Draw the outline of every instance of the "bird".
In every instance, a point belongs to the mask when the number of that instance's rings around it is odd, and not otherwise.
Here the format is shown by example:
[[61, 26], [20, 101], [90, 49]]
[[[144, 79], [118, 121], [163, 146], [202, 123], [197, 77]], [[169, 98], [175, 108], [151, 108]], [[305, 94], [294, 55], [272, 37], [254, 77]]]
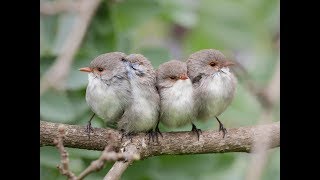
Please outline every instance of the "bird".
[[196, 116], [197, 120], [201, 121], [205, 121], [211, 118], [215, 117], [219, 124], [219, 131], [223, 131], [223, 139], [227, 131], [219, 119], [218, 116], [223, 113], [232, 101], [236, 90], [237, 81], [235, 77], [231, 71], [230, 72], [229, 66], [236, 64], [225, 57], [219, 50], [211, 49], [204, 49], [199, 51], [195, 52], [189, 56], [186, 62], [188, 70], [188, 75], [192, 82], [194, 90], [195, 107], [196, 111]]
[[171, 60], [160, 65], [157, 71], [157, 86], [160, 96], [160, 122], [169, 127], [181, 127], [191, 123], [192, 127], [192, 131], [196, 133], [199, 141], [199, 131], [193, 123], [194, 118], [195, 120], [194, 103], [193, 87], [191, 81], [187, 74], [187, 67], [186, 63], [178, 60]]
[[141, 54], [130, 54], [122, 59], [126, 66], [128, 79], [130, 83], [130, 87], [132, 99], [132, 101], [126, 110], [121, 118], [118, 123], [118, 127], [125, 132], [130, 135], [130, 133], [145, 132], [149, 135], [149, 142], [151, 137], [153, 141], [154, 135], [155, 135], [153, 129], [156, 127], [158, 120], [160, 108], [160, 98], [158, 92], [156, 88], [156, 73], [150, 61], [146, 57]]
[[88, 133], [90, 139], [90, 132], [93, 131], [91, 125], [91, 121], [95, 114], [101, 118], [107, 123], [117, 123], [124, 113], [127, 108], [130, 104], [132, 100], [130, 83], [128, 79], [128, 75], [126, 67], [122, 60], [125, 56], [127, 55], [121, 52], [112, 52], [108, 53], [102, 54], [93, 59], [88, 67], [84, 67], [79, 69], [80, 71], [88, 73], [88, 84], [86, 90], [86, 101], [89, 106], [94, 113], [90, 119], [86, 129]]

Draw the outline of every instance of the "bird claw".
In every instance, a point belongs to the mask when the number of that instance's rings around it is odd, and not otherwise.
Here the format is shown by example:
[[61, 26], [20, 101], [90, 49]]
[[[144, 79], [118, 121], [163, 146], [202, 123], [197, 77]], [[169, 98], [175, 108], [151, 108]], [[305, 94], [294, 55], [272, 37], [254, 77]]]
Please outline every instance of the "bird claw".
[[121, 143], [123, 139], [123, 137], [129, 138], [127, 139], [130, 139], [131, 144], [133, 141], [132, 139], [134, 135], [134, 133], [130, 132], [132, 133], [126, 133], [122, 128], [121, 130], [121, 134], [122, 132], [121, 139]]
[[158, 134], [160, 134], [160, 135], [163, 139], [163, 136], [159, 129], [158, 125], [155, 129], [155, 133], [157, 138], [158, 138]]
[[223, 133], [223, 137], [224, 139], [225, 135], [227, 132], [226, 127], [225, 129], [223, 125], [217, 117], [216, 116], [216, 118], [219, 123], [219, 132], [222, 131]]
[[89, 139], [90, 141], [90, 133], [93, 133], [94, 132], [93, 128], [91, 124], [91, 122], [90, 120], [86, 126], [85, 132], [87, 133]]
[[[197, 134], [198, 142], [199, 140], [200, 134], [202, 134], [202, 130], [197, 128], [192, 122], [192, 130], [191, 131], [196, 133]], [[200, 132], [200, 133], [199, 134], [199, 132]]]
[[95, 132], [93, 130], [93, 126], [92, 128], [91, 122], [94, 116], [95, 116], [95, 112], [91, 117], [90, 120], [89, 120], [87, 125], [86, 126], [85, 132], [87, 133], [89, 139], [90, 141], [90, 133], [93, 132], [91, 133]]
[[155, 138], [156, 140], [156, 142], [159, 143], [158, 132], [161, 136], [162, 137], [163, 137], [159, 129], [157, 128], [154, 130], [156, 131], [150, 130], [145, 134], [148, 135], [148, 143], [150, 143], [151, 138], [152, 140], [153, 143]]

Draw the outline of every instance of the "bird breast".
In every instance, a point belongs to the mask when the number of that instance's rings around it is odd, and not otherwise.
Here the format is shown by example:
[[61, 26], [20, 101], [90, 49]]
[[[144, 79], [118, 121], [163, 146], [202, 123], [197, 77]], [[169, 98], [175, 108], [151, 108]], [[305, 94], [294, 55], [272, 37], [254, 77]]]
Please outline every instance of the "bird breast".
[[[201, 102], [198, 103], [203, 103], [204, 104], [200, 105], [197, 106], [200, 107], [204, 108], [199, 111], [203, 113], [198, 115], [202, 116], [208, 116], [204, 119], [211, 117], [217, 116], [221, 114], [227, 107], [231, 102], [235, 91], [235, 80], [234, 76], [230, 73], [226, 73], [220, 72], [206, 78], [201, 82], [200, 86], [196, 89], [201, 97]], [[202, 119], [202, 117], [199, 118]]]
[[97, 77], [96, 78], [90, 73], [88, 76], [89, 83], [88, 84], [86, 92], [86, 100], [93, 112], [95, 112], [98, 116], [106, 121], [115, 121], [119, 116], [119, 115], [122, 111], [120, 100], [116, 93], [116, 92], [112, 84], [110, 85], [109, 86], [102, 81]]
[[189, 78], [186, 80], [178, 80], [172, 87], [164, 89], [160, 92], [161, 94], [161, 110], [162, 116], [161, 121], [166, 125], [172, 127], [178, 127], [186, 124], [191, 122], [193, 117], [193, 105], [194, 107], [193, 92], [192, 84]]

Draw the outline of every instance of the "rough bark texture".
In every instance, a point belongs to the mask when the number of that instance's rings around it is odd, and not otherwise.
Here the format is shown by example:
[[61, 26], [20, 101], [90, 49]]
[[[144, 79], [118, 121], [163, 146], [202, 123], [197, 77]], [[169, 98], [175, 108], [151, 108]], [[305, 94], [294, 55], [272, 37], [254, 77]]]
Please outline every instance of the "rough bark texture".
[[[125, 138], [121, 141], [121, 132], [112, 129], [94, 128], [94, 132], [89, 139], [85, 131], [85, 126], [71, 125], [66, 125], [66, 133], [64, 141], [64, 146], [68, 147], [92, 150], [98, 150], [102, 151], [106, 146], [111, 144], [120, 148], [125, 147], [129, 144], [133, 144], [137, 149], [142, 159], [153, 156], [166, 155], [196, 154], [213, 153], [236, 152], [250, 152], [254, 142], [254, 137], [259, 136], [259, 141], [265, 141], [269, 136], [270, 140], [269, 148], [280, 147], [280, 122], [275, 122], [269, 124], [247, 127], [234, 128], [228, 129], [228, 132], [224, 138], [222, 138], [222, 134], [215, 130], [203, 131], [198, 142], [196, 135], [192, 132], [163, 132], [163, 138], [159, 137], [159, 142], [148, 142], [148, 137], [143, 133], [138, 134], [132, 138], [132, 142]], [[40, 121], [40, 146], [54, 146], [53, 140], [58, 136], [58, 124], [49, 122]]]

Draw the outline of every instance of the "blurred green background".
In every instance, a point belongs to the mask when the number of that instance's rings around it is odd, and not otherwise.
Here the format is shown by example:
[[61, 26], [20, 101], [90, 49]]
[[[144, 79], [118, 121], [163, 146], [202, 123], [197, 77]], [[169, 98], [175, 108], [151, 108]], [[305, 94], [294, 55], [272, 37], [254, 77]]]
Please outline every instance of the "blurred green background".
[[[272, 77], [280, 52], [275, 40], [280, 34], [279, 20], [280, 4], [278, 0], [204, 0], [200, 1], [186, 0], [123, 0], [111, 1], [103, 0], [92, 19], [80, 48], [77, 52], [68, 76], [65, 90], [47, 90], [40, 98], [40, 112], [41, 120], [60, 123], [85, 125], [92, 114], [85, 100], [85, 89], [88, 81], [87, 74], [78, 71], [79, 67], [87, 66], [93, 58], [103, 53], [114, 51], [121, 51], [127, 54], [134, 53], [141, 53], [148, 57], [156, 69], [162, 63], [172, 59], [184, 60], [192, 53], [201, 49], [210, 48], [221, 50], [227, 57], [234, 58], [246, 68], [252, 78], [259, 86], [264, 87]], [[251, 154], [241, 153], [224, 153], [220, 154], [212, 154], [154, 157], [141, 161], [136, 162], [125, 171], [122, 179], [183, 179], [187, 180], [196, 179], [218, 179], [222, 180], [245, 179], [251, 158]], [[40, 71], [41, 77], [54, 61], [61, 51], [62, 46], [70, 31], [77, 15], [73, 13], [65, 12], [50, 16], [40, 15]], [[263, 110], [259, 102], [245, 87], [240, 79], [235, 98], [229, 107], [220, 117], [226, 128], [255, 125], [260, 118]], [[61, 179], [67, 179], [60, 175], [56, 167], [60, 160], [58, 152], [55, 147], [40, 147], [40, 175], [42, 180]], [[91, 161], [99, 158], [100, 152], [68, 148], [71, 164], [71, 168], [77, 175], [88, 166]], [[280, 179], [280, 150], [277, 148], [270, 151], [266, 166], [261, 179], [268, 180]], [[218, 123], [213, 119], [205, 123], [195, 123], [202, 130], [209, 129], [218, 129]], [[90, 175], [85, 179], [102, 179], [112, 165], [108, 164], [106, 168]], [[273, 121], [280, 121], [279, 99], [273, 110]], [[93, 120], [93, 127], [104, 127], [103, 121], [96, 116]], [[168, 129], [160, 125], [160, 131], [191, 130], [191, 126], [178, 129]]]

